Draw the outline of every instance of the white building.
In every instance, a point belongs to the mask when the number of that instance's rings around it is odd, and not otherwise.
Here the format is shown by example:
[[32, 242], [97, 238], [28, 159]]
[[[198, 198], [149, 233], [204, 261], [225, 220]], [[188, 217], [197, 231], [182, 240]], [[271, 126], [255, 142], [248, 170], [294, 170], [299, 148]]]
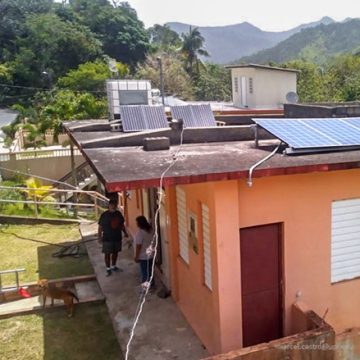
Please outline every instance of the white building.
[[[231, 69], [232, 85], [232, 94], [234, 106], [244, 108], [282, 108], [283, 104], [287, 102], [287, 94], [292, 93], [296, 93], [297, 86], [296, 86], [298, 70], [273, 67], [253, 64], [245, 65], [230, 65], [226, 67]], [[289, 96], [294, 98], [294, 94]]]

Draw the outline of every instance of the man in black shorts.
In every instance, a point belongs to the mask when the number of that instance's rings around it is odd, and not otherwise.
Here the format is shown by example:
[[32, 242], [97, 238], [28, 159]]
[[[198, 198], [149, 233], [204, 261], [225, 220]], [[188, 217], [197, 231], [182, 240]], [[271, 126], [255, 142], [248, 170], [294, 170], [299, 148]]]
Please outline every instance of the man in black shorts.
[[102, 245], [102, 251], [105, 257], [106, 272], [106, 276], [110, 276], [112, 273], [112, 271], [118, 271], [120, 270], [116, 265], [118, 253], [122, 248], [122, 232], [124, 232], [125, 236], [128, 237], [124, 224], [125, 221], [123, 216], [120, 211], [117, 210], [117, 203], [115, 199], [111, 199], [109, 202], [109, 209], [103, 213], [100, 217], [98, 224], [98, 240]]

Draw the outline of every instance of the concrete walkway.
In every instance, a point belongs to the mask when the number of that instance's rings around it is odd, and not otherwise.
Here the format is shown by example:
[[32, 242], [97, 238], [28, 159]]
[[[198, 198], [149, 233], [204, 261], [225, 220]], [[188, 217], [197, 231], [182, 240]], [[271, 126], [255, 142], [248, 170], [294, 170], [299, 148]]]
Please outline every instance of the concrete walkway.
[[[170, 359], [177, 359], [196, 360], [204, 358], [209, 355], [171, 298], [161, 299], [155, 294], [148, 294], [135, 334], [131, 347], [129, 359], [165, 360]], [[114, 273], [109, 277], [105, 277], [105, 267], [100, 245], [95, 241], [90, 241], [86, 243], [88, 254], [106, 301], [116, 334], [122, 350], [125, 356], [127, 343], [140, 297], [139, 292], [140, 278], [138, 264], [133, 263], [133, 249], [126, 249], [120, 254], [118, 265], [124, 272]], [[96, 226], [81, 225], [81, 232], [84, 239], [93, 239], [96, 232]]]

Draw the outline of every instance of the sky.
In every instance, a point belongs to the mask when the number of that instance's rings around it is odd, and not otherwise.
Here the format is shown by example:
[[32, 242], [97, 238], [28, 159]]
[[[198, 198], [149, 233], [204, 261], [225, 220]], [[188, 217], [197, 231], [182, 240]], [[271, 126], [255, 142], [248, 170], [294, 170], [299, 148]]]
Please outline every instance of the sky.
[[263, 0], [259, 1], [253, 0], [167, 0], [127, 0], [132, 7], [136, 10], [140, 19], [144, 22], [146, 27], [149, 27], [156, 23], [162, 24], [174, 21], [188, 23], [192, 25], [205, 26], [214, 26], [234, 24], [246, 21], [264, 30], [271, 31], [278, 31], [287, 30], [301, 24], [316, 21], [325, 16], [331, 17], [338, 22], [348, 17], [360, 17], [360, 0], [343, 0], [339, 1], [329, 0]]

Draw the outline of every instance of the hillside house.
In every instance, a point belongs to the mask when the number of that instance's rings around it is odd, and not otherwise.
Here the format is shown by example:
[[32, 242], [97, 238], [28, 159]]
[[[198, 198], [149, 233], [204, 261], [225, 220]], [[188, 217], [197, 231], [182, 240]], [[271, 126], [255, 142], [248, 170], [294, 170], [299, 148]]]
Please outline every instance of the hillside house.
[[[360, 325], [360, 310], [358, 304], [360, 297], [360, 236], [360, 150], [288, 156], [279, 152], [254, 169], [252, 183], [249, 187], [249, 170], [277, 147], [278, 141], [264, 131], [259, 132], [261, 140], [259, 146], [255, 147], [250, 127], [232, 126], [202, 129], [200, 138], [197, 129], [184, 129], [184, 142], [176, 162], [165, 175], [162, 189], [158, 189], [161, 174], [168, 167], [179, 148], [179, 132], [170, 129], [129, 134], [111, 132], [107, 121], [72, 122], [66, 125], [68, 133], [91, 165], [108, 192], [122, 192], [127, 224], [134, 231], [136, 215], [143, 214], [154, 221], [158, 190], [164, 193], [159, 222], [160, 254], [157, 265], [159, 274], [188, 321], [210, 353], [217, 354], [289, 336], [298, 332], [299, 324], [292, 310], [294, 303], [303, 302], [328, 322], [338, 333]], [[145, 151], [142, 147], [144, 137], [165, 137], [170, 138], [170, 150]]]
[[245, 65], [230, 65], [225, 67], [231, 70], [232, 86], [232, 99], [235, 107], [244, 108], [282, 108], [284, 104], [288, 102], [287, 95], [292, 92], [296, 94], [297, 86], [297, 76], [298, 70], [280, 68], [253, 64]]

